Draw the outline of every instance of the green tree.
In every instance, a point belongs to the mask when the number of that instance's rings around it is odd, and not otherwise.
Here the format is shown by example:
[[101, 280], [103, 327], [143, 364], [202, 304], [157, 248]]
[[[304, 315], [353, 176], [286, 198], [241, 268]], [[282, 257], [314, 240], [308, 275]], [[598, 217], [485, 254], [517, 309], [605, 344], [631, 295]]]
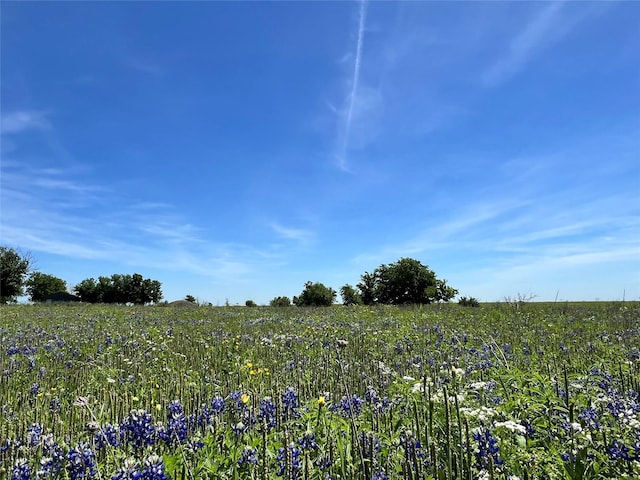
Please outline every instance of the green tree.
[[10, 302], [15, 302], [18, 296], [22, 295], [25, 281], [30, 269], [32, 263], [30, 254], [21, 255], [17, 250], [4, 246], [0, 246], [0, 303], [4, 304]]
[[75, 286], [73, 290], [80, 298], [83, 302], [92, 303], [98, 303], [101, 301], [101, 297], [96, 280], [92, 278], [89, 278], [82, 281]]
[[377, 302], [377, 298], [376, 291], [377, 285], [375, 273], [365, 272], [361, 277], [361, 282], [357, 283], [357, 287], [360, 292], [360, 296], [363, 304], [367, 305], [371, 305]]
[[109, 291], [111, 297], [109, 302], [104, 302], [109, 303], [124, 304], [129, 303], [133, 303], [133, 295], [131, 290], [132, 280], [132, 276], [127, 274], [113, 274], [109, 280], [108, 278], [108, 284], [107, 291]]
[[250, 307], [255, 307], [258, 305], [252, 300], [248, 300], [245, 302], [245, 306]]
[[143, 282], [143, 288], [145, 303], [158, 303], [163, 298], [162, 287], [161, 282], [157, 280], [145, 279]]
[[142, 305], [149, 303], [158, 303], [163, 297], [160, 281], [150, 279], [146, 279], [141, 275], [136, 273], [132, 275], [126, 274], [114, 274], [110, 277], [100, 276], [97, 282], [92, 278], [84, 280], [74, 287], [74, 290], [83, 301], [94, 303], [114, 303], [123, 304], [130, 303]]
[[430, 268], [417, 260], [409, 258], [401, 258], [396, 263], [380, 265], [372, 274], [366, 273], [361, 277], [361, 281], [358, 285], [365, 304], [377, 303], [398, 305], [415, 304], [427, 304], [440, 301], [449, 301], [457, 294], [457, 290], [447, 285], [446, 280], [439, 280]]
[[341, 287], [340, 292], [343, 304], [347, 306], [354, 305], [359, 305], [363, 303], [361, 295], [353, 286], [347, 284]]
[[275, 307], [287, 307], [291, 306], [291, 300], [286, 296], [281, 296], [273, 298], [270, 302], [270, 306]]
[[196, 303], [196, 298], [193, 296], [189, 294], [190, 295], [186, 295], [185, 300], [192, 303]]
[[335, 302], [337, 294], [335, 290], [319, 282], [313, 283], [309, 281], [305, 283], [304, 288], [300, 296], [294, 298], [293, 303], [297, 306], [330, 306]]
[[33, 272], [26, 282], [26, 290], [32, 302], [41, 302], [47, 299], [45, 298], [53, 293], [66, 292], [66, 281], [52, 275], [39, 272]]

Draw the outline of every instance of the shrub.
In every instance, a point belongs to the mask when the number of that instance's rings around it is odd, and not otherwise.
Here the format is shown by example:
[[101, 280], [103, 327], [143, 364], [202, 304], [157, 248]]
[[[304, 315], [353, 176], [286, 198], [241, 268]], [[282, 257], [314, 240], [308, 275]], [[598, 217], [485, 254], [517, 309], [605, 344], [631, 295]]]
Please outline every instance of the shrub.
[[309, 281], [305, 283], [304, 288], [300, 296], [294, 297], [293, 303], [297, 306], [329, 306], [333, 304], [336, 298], [337, 294], [333, 289], [319, 282], [313, 283]]
[[278, 296], [280, 297], [276, 297], [269, 302], [270, 306], [275, 307], [287, 307], [291, 306], [291, 300], [286, 296]]
[[458, 303], [462, 306], [467, 307], [478, 307], [481, 305], [480, 304], [479, 300], [474, 297], [464, 297], [464, 296], [460, 298]]

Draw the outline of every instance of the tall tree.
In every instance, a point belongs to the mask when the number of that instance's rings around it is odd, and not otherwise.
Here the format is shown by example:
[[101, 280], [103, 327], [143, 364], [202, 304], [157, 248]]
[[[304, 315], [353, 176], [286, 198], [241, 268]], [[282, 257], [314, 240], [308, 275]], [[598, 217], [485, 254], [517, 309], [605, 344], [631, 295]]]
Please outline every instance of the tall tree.
[[359, 305], [363, 303], [361, 295], [353, 286], [347, 284], [342, 286], [340, 290], [343, 305], [349, 306], [352, 305]]
[[319, 282], [312, 283], [311, 281], [306, 282], [303, 290], [300, 296], [294, 297], [293, 303], [297, 306], [329, 306], [334, 303], [337, 295], [336, 291]]
[[145, 279], [143, 281], [143, 295], [144, 303], [158, 303], [163, 297], [161, 282], [157, 280]]
[[361, 277], [361, 281], [357, 285], [362, 301], [366, 305], [370, 305], [375, 304], [377, 300], [376, 287], [377, 289], [375, 272], [373, 273], [365, 272]]
[[447, 285], [446, 280], [440, 280], [430, 268], [419, 261], [411, 258], [401, 258], [396, 263], [380, 265], [372, 274], [367, 272], [361, 276], [361, 281], [358, 285], [364, 304], [378, 303], [399, 305], [412, 304], [426, 304], [441, 301], [450, 301], [459, 291]]
[[39, 272], [33, 272], [26, 282], [26, 289], [31, 301], [36, 302], [41, 302], [47, 299], [46, 297], [55, 293], [66, 292], [66, 281], [52, 275]]
[[82, 281], [74, 287], [74, 292], [80, 297], [83, 302], [94, 303], [99, 303], [101, 300], [101, 294], [99, 290], [98, 285], [94, 278], [89, 278]]
[[32, 261], [30, 254], [21, 255], [17, 250], [4, 246], [0, 246], [0, 303], [4, 304], [10, 302], [16, 301], [17, 297], [23, 294], [25, 281], [30, 269]]

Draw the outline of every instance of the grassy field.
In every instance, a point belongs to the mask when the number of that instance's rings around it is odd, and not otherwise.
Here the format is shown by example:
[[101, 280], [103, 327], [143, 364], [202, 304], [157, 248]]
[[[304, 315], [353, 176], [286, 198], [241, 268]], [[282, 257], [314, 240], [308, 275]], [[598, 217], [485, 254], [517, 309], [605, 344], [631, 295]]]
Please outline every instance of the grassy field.
[[485, 305], [475, 309], [443, 304], [414, 308], [331, 307], [326, 309], [222, 307], [199, 308], [84, 306], [5, 306], [0, 308], [0, 478], [123, 479], [412, 479], [553, 479], [640, 478], [640, 303]]

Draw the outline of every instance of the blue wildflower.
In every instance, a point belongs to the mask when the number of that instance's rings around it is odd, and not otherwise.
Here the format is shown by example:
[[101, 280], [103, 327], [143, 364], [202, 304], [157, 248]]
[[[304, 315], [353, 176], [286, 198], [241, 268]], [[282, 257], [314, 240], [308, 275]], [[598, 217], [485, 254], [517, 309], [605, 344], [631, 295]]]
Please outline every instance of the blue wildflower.
[[225, 403], [224, 398], [220, 397], [222, 396], [217, 395], [211, 402], [211, 410], [212, 410], [214, 414], [220, 414], [224, 411], [225, 407]]
[[118, 473], [110, 478], [113, 480], [143, 480], [145, 474], [137, 469], [137, 462], [133, 459], [125, 459], [124, 464], [120, 469]]
[[629, 448], [621, 442], [614, 440], [611, 447], [608, 449], [609, 455], [612, 460], [616, 460], [621, 459], [626, 461], [630, 461], [631, 459], [629, 455]]
[[286, 476], [286, 478], [293, 480], [297, 480], [301, 478], [302, 464], [300, 457], [301, 452], [292, 441], [287, 448], [281, 447], [278, 451], [277, 460], [279, 469], [276, 476]]
[[240, 391], [231, 392], [228, 396], [230, 402], [230, 406], [233, 410], [237, 411], [241, 411], [246, 408], [246, 404], [242, 400], [243, 392], [239, 390]]
[[109, 423], [104, 424], [95, 435], [96, 443], [96, 449], [101, 450], [108, 446], [117, 447], [120, 445], [120, 431], [118, 426], [115, 426]]
[[405, 454], [410, 465], [413, 465], [413, 461], [417, 459], [422, 459], [424, 455], [423, 449], [420, 441], [416, 439], [415, 434], [408, 429], [401, 434], [400, 439], [401, 444], [405, 450]]
[[298, 444], [303, 452], [318, 449], [318, 446], [315, 440], [315, 434], [310, 432], [306, 432], [302, 438], [298, 440]]
[[71, 480], [81, 480], [94, 478], [97, 474], [95, 453], [90, 448], [88, 444], [81, 444], [69, 450], [67, 454], [67, 470]]
[[373, 404], [377, 403], [379, 398], [376, 390], [372, 385], [368, 386], [365, 393], [364, 398], [368, 403], [372, 403]]
[[593, 408], [586, 408], [579, 414], [579, 418], [585, 422], [586, 427], [592, 430], [598, 431], [600, 428], [597, 411]]
[[157, 455], [153, 454], [145, 460], [145, 468], [142, 474], [142, 480], [166, 480], [169, 478], [165, 473], [165, 467], [163, 459]]
[[32, 468], [28, 463], [26, 459], [18, 459], [15, 463], [11, 475], [11, 480], [30, 480], [31, 476]]
[[42, 436], [41, 442], [42, 448], [42, 456], [40, 462], [40, 467], [36, 473], [36, 478], [45, 477], [56, 477], [61, 469], [64, 459], [64, 455], [61, 447], [54, 439], [53, 434], [47, 434]]
[[136, 450], [155, 443], [156, 430], [153, 424], [153, 419], [151, 415], [144, 410], [132, 410], [129, 417], [126, 417], [120, 426], [121, 438], [124, 443], [133, 445]]
[[242, 452], [241, 457], [238, 461], [238, 466], [242, 467], [244, 465], [258, 465], [258, 453], [256, 449], [250, 446], [246, 446]]
[[194, 452], [204, 447], [204, 443], [201, 439], [196, 437], [191, 439], [187, 442], [187, 449], [190, 451], [194, 451]]
[[268, 431], [276, 427], [277, 423], [277, 413], [276, 406], [270, 397], [266, 397], [260, 401], [259, 410], [257, 418], [265, 427]]
[[378, 438], [374, 436], [374, 434], [370, 432], [368, 433], [361, 432], [358, 436], [363, 451], [366, 457], [370, 457], [373, 456], [376, 460], [381, 449], [381, 446]]
[[169, 417], [166, 431], [164, 432], [166, 435], [164, 439], [167, 444], [181, 444], [186, 443], [188, 431], [188, 424], [187, 419], [184, 414], [182, 405], [178, 400], [174, 400], [167, 408], [169, 412]]
[[247, 427], [243, 422], [239, 422], [234, 424], [231, 426], [232, 431], [238, 436], [242, 435], [246, 430], [247, 432]]
[[43, 427], [38, 423], [35, 423], [27, 428], [27, 443], [32, 447], [37, 448], [39, 445], [41, 436], [43, 431]]
[[496, 440], [488, 429], [484, 427], [480, 427], [472, 436], [477, 443], [478, 450], [475, 454], [478, 467], [482, 469], [487, 467], [490, 462], [496, 465], [500, 465], [504, 462], [499, 456], [499, 446]]
[[341, 399], [339, 403], [332, 405], [331, 409], [334, 411], [339, 411], [340, 414], [345, 417], [349, 417], [353, 416], [355, 417], [359, 416], [362, 410], [363, 399], [354, 394], [350, 397], [344, 396]]
[[282, 396], [282, 401], [284, 412], [284, 416], [285, 420], [292, 418], [299, 418], [301, 415], [298, 409], [299, 403], [298, 396], [295, 390], [295, 388], [290, 386], [285, 391]]

